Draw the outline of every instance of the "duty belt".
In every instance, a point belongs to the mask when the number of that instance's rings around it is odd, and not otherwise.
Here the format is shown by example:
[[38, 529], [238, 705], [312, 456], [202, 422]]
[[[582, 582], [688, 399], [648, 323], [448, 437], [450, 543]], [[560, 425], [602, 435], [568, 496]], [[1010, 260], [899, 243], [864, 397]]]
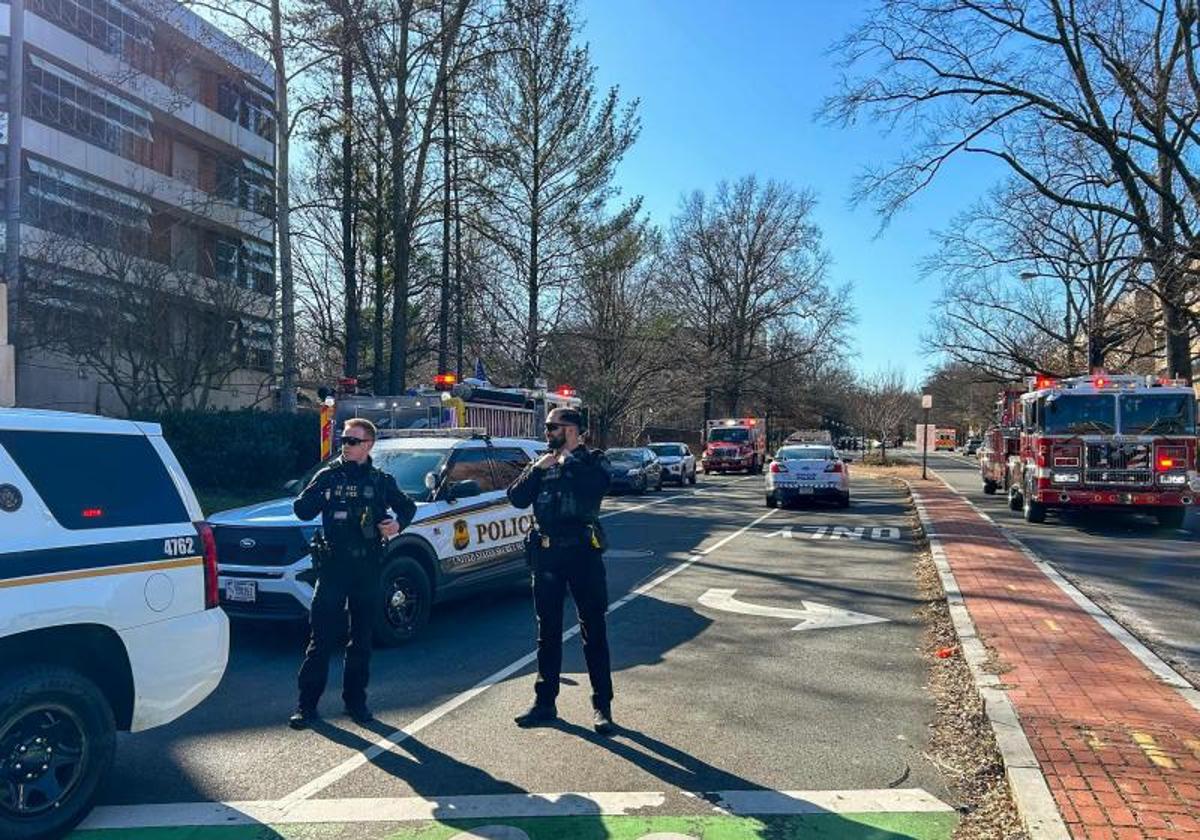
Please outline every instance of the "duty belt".
[[578, 534], [564, 535], [549, 535], [541, 532], [538, 544], [542, 549], [561, 548], [569, 548], [585, 546], [598, 549], [602, 547], [595, 526], [587, 524]]

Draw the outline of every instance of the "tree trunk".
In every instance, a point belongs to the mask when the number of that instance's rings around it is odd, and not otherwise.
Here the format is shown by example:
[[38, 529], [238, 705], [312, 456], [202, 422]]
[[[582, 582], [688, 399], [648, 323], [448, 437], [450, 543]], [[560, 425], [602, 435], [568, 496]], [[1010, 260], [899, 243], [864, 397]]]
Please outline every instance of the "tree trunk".
[[464, 306], [462, 280], [462, 249], [461, 198], [459, 184], [459, 151], [457, 141], [457, 123], [455, 123], [455, 142], [452, 149], [453, 159], [454, 194], [453, 199], [455, 250], [454, 282], [455, 292], [455, 327], [456, 349], [456, 369], [457, 379], [461, 382], [464, 374], [463, 355], [463, 334]]
[[290, 227], [289, 152], [289, 114], [286, 69], [282, 38], [280, 0], [271, 0], [272, 50], [275, 77], [276, 157], [276, 230], [279, 259], [281, 352], [282, 374], [280, 389], [280, 409], [292, 413], [296, 408], [297, 373], [295, 347], [295, 309]]
[[380, 394], [384, 381], [384, 263], [385, 231], [387, 223], [386, 205], [384, 199], [384, 174], [385, 166], [383, 128], [380, 122], [376, 128], [375, 195], [373, 234], [374, 284], [372, 393]]
[[[438, 324], [438, 373], [444, 373], [448, 370], [449, 358], [450, 276], [451, 220], [451, 149], [450, 124], [450, 98], [447, 91], [442, 100], [442, 118], [443, 152], [442, 156], [443, 182], [443, 204], [440, 300]], [[443, 4], [442, 24], [445, 29], [444, 2]]]
[[411, 255], [410, 228], [407, 212], [408, 196], [405, 179], [405, 172], [408, 119], [407, 61], [412, 2], [400, 2], [400, 46], [396, 61], [396, 78], [395, 119], [391, 126], [392, 221], [395, 257], [393, 261], [394, 283], [391, 334], [391, 356], [389, 366], [388, 389], [391, 394], [402, 394], [406, 387], [408, 331], [408, 302], [410, 259]]
[[352, 53], [348, 44], [343, 47], [342, 64], [342, 117], [343, 121], [342, 152], [342, 189], [341, 230], [343, 242], [343, 259], [345, 279], [345, 343], [344, 376], [349, 377], [358, 377], [360, 333], [361, 329], [356, 271], [356, 253], [354, 231], [354, 186], [353, 113], [353, 68]]

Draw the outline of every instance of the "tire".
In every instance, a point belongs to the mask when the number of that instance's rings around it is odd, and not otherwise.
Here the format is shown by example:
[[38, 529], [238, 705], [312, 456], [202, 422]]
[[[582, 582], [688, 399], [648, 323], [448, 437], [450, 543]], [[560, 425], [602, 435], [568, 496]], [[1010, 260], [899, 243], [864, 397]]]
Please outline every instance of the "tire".
[[848, 508], [850, 505], [850, 496], [849, 491], [839, 497], [836, 505], [840, 508]]
[[410, 555], [399, 554], [386, 561], [380, 579], [379, 607], [374, 625], [374, 639], [377, 644], [387, 647], [400, 645], [414, 638], [428, 622], [432, 604], [432, 586], [424, 567]]
[[774, 509], [778, 506], [776, 498], [773, 494], [767, 493], [765, 496], [765, 501], [766, 507]]
[[[10, 840], [45, 840], [64, 836], [87, 815], [102, 780], [110, 769], [116, 748], [115, 723], [111, 707], [99, 688], [88, 678], [66, 667], [34, 667], [0, 674], [0, 836]], [[20, 806], [15, 800], [15, 786], [9, 781], [18, 771], [16, 756], [40, 754], [47, 762], [35, 768], [37, 789], [28, 793]]]
[[983, 492], [988, 495], [995, 495], [997, 488], [997, 484], [993, 481], [985, 479], [983, 482]]
[[661, 473], [660, 474], [655, 487], [656, 492], [661, 492], [663, 488], [663, 481]]
[[695, 485], [697, 481], [697, 473], [695, 467], [691, 473], [688, 479], [688, 484]]
[[1023, 507], [1020, 493], [1015, 486], [1010, 486], [1008, 493], [1008, 506], [1011, 511], [1021, 511]]
[[1177, 529], [1182, 527], [1186, 514], [1186, 507], [1161, 507], [1156, 509], [1154, 513], [1159, 527], [1166, 528]]
[[645, 476], [640, 476], [637, 481], [637, 482], [631, 485], [632, 492], [637, 495], [640, 495], [646, 492], [647, 488], [647, 481]]
[[1027, 487], [1025, 492], [1022, 496], [1022, 510], [1024, 521], [1034, 524], [1039, 524], [1044, 522], [1046, 517], [1046, 508], [1044, 504], [1033, 500], [1031, 489]]

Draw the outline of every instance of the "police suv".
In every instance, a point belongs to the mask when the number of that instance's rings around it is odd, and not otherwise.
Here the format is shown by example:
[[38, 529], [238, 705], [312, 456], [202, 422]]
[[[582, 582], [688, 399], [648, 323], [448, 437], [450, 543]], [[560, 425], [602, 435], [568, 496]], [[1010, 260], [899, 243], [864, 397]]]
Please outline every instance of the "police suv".
[[[375, 466], [393, 475], [399, 487], [418, 505], [414, 520], [402, 534], [388, 542], [381, 568], [381, 594], [374, 627], [376, 642], [391, 646], [411, 639], [426, 623], [434, 603], [525, 579], [524, 538], [533, 526], [532, 512], [514, 509], [504, 492], [523, 469], [547, 449], [544, 443], [525, 439], [488, 437], [481, 429], [437, 429], [381, 432], [370, 454]], [[291, 497], [222, 512], [211, 517], [218, 555], [222, 607], [233, 617], [287, 619], [307, 619], [316, 579], [310, 556], [309, 543], [320, 526], [319, 519], [303, 522], [293, 514]], [[297, 494], [323, 464], [290, 486]]]
[[138, 731], [168, 723], [194, 707], [217, 687], [227, 665], [228, 619], [218, 607], [215, 546], [188, 481], [156, 425], [59, 412], [0, 409], [0, 837], [11, 840], [62, 836], [84, 816], [114, 756], [116, 730]]

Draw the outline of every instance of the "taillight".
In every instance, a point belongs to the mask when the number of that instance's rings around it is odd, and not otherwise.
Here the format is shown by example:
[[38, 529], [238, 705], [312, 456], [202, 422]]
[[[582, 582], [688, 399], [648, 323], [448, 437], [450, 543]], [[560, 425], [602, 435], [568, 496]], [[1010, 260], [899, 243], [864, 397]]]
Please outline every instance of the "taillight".
[[217, 564], [217, 554], [214, 534], [211, 526], [205, 522], [196, 522], [195, 526], [201, 541], [203, 551], [205, 584], [205, 609], [219, 607], [218, 569]]
[[784, 473], [789, 472], [784, 464], [777, 462], [771, 462], [769, 470], [772, 473]]
[[828, 473], [830, 472], [834, 473], [838, 473], [842, 472], [843, 467], [841, 461], [831, 461], [826, 467], [824, 471]]

